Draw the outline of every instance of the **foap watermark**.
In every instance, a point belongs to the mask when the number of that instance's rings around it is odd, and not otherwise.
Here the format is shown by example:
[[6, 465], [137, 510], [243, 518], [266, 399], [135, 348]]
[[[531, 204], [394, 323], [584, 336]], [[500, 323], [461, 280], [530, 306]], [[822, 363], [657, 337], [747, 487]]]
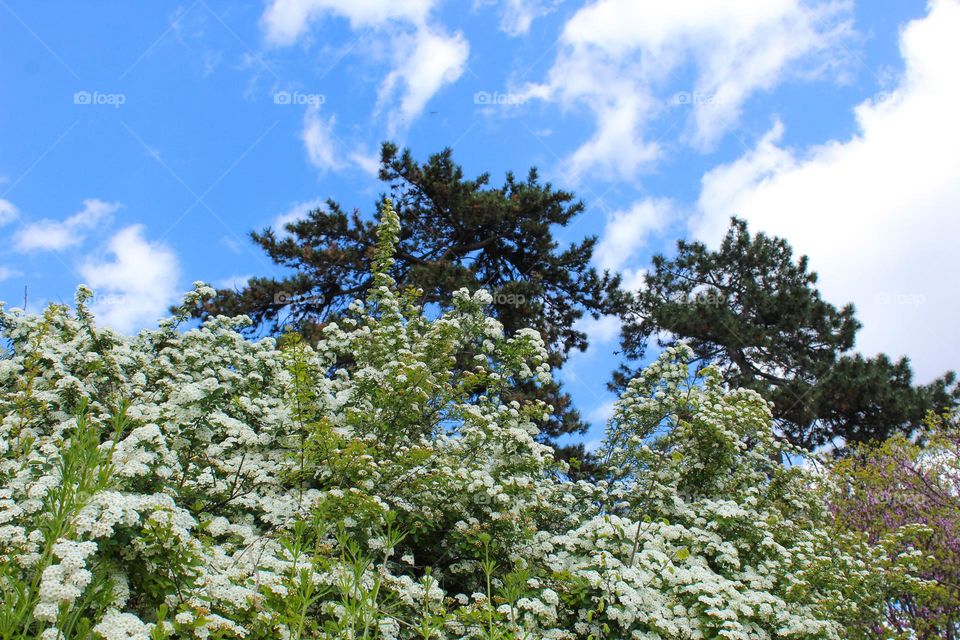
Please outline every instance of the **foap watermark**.
[[493, 293], [491, 295], [493, 304], [500, 306], [509, 306], [516, 307], [524, 305], [526, 302], [526, 297], [521, 294]]
[[676, 106], [701, 106], [718, 104], [717, 93], [712, 93], [695, 91], [693, 92], [680, 91], [674, 94], [672, 100], [672, 104]]
[[318, 106], [326, 103], [326, 98], [324, 94], [312, 93], [304, 93], [297, 91], [292, 92], [286, 91], [281, 91], [274, 93], [273, 98], [274, 104], [281, 105], [299, 105]]
[[728, 296], [719, 290], [702, 290], [700, 291], [687, 293], [683, 298], [682, 302], [695, 305], [720, 307], [728, 304]]
[[495, 496], [491, 495], [485, 491], [480, 491], [471, 495], [471, 501], [475, 504], [481, 506], [492, 506], [496, 501]]
[[[731, 297], [719, 290], [713, 289], [702, 290], [676, 294], [670, 297], [669, 303], [676, 305], [688, 305], [704, 307], [718, 307], [729, 306], [731, 303]], [[644, 316], [636, 311], [627, 310], [627, 312], [631, 317], [642, 320]]]
[[292, 304], [303, 305], [321, 305], [324, 301], [323, 295], [305, 294], [296, 294], [283, 291], [275, 293], [273, 303], [276, 306], [287, 306]]
[[117, 109], [126, 102], [126, 96], [122, 93], [108, 93], [96, 91], [92, 92], [88, 91], [79, 91], [73, 94], [73, 104], [78, 105], [111, 106]]
[[474, 94], [474, 103], [478, 105], [489, 106], [518, 106], [522, 104], [526, 101], [526, 97], [522, 94], [514, 93], [479, 91]]
[[85, 304], [89, 307], [103, 306], [106, 307], [122, 307], [128, 304], [128, 296], [120, 293], [108, 293], [106, 294], [94, 293], [85, 299]]
[[919, 293], [908, 293], [898, 292], [880, 291], [875, 294], [874, 299], [875, 303], [882, 305], [911, 306], [918, 307], [924, 304], [926, 300], [926, 295]]

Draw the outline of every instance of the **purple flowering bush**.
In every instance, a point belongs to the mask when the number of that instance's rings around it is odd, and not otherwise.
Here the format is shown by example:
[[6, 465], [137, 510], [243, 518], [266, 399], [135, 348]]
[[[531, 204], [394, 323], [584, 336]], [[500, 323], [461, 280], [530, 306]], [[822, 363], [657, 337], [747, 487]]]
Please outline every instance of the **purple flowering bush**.
[[885, 626], [862, 629], [864, 637], [896, 637], [924, 639], [960, 639], [960, 424], [955, 416], [931, 416], [919, 444], [902, 437], [895, 437], [877, 446], [862, 448], [835, 465], [833, 472], [835, 488], [831, 507], [840, 528], [885, 551]]

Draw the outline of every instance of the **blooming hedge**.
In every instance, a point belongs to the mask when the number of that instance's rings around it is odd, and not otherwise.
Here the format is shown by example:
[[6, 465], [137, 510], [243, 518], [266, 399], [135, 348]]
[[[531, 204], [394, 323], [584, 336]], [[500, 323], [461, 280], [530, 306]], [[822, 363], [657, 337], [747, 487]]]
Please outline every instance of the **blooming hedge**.
[[187, 310], [213, 291], [199, 284], [185, 299], [183, 313], [131, 338], [97, 327], [86, 305], [91, 293], [81, 287], [74, 311], [54, 304], [38, 317], [15, 310], [0, 315], [6, 353], [0, 364], [0, 638], [640, 638], [842, 638], [853, 621], [881, 619], [871, 546], [839, 539], [824, 504], [819, 476], [805, 467], [780, 465], [782, 455], [800, 455], [773, 438], [769, 406], [754, 392], [725, 390], [713, 369], [689, 370], [686, 347], [671, 348], [630, 385], [618, 403], [601, 450], [602, 478], [574, 482], [535, 435], [551, 407], [509, 400], [513, 386], [550, 381], [545, 346], [534, 330], [507, 337], [486, 311], [490, 294], [462, 291], [437, 318], [423, 314], [414, 292], [400, 290], [387, 274], [400, 223], [388, 203], [382, 213], [373, 292], [308, 346], [294, 335], [252, 342], [237, 333], [247, 320], [220, 318], [184, 331]]

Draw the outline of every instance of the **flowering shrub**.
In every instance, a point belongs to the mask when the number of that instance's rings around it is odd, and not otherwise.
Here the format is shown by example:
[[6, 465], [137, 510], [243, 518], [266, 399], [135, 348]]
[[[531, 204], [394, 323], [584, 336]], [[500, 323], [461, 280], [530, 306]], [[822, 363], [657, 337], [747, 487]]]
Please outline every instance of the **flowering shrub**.
[[[930, 417], [922, 446], [900, 436], [876, 446], [862, 449], [834, 467], [835, 488], [831, 508], [836, 512], [838, 525], [884, 550], [886, 554], [879, 565], [889, 574], [884, 583], [886, 622], [884, 629], [899, 637], [960, 639], [960, 426], [955, 417]], [[882, 631], [867, 628], [864, 637], [882, 637]]]
[[686, 347], [672, 348], [630, 385], [618, 404], [602, 450], [607, 477], [593, 482], [568, 480], [563, 466], [534, 436], [551, 407], [508, 399], [516, 385], [550, 382], [546, 350], [536, 331], [509, 336], [484, 312], [490, 294], [461, 292], [439, 318], [429, 319], [416, 304], [417, 292], [401, 292], [387, 275], [399, 223], [388, 203], [382, 214], [372, 293], [311, 347], [293, 335], [249, 343], [238, 332], [246, 320], [220, 318], [181, 332], [188, 310], [212, 290], [198, 284], [177, 316], [131, 339], [96, 326], [80, 289], [75, 312], [55, 304], [38, 317], [15, 311], [0, 314], [7, 354], [0, 362], [0, 638], [593, 638], [841, 638], [850, 620], [879, 619], [869, 551], [853, 553], [835, 541], [816, 475], [774, 461], [786, 449], [771, 436], [769, 406], [752, 391], [725, 392], [714, 370], [688, 371]]

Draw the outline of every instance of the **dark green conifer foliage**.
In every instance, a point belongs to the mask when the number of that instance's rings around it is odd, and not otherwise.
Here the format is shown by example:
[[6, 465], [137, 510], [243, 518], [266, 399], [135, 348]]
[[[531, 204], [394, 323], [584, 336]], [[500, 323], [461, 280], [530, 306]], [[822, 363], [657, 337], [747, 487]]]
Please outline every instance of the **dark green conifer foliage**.
[[[785, 240], [760, 233], [751, 236], [745, 222], [734, 217], [725, 239], [715, 252], [698, 242], [679, 242], [676, 257], [655, 256], [643, 290], [631, 295], [625, 307], [621, 348], [630, 361], [642, 358], [652, 343], [664, 347], [684, 338], [700, 359], [718, 364], [729, 386], [754, 389], [774, 404], [774, 415], [784, 436], [796, 445], [811, 448], [840, 439], [848, 443], [885, 438], [896, 432], [909, 432], [919, 425], [928, 410], [937, 411], [956, 402], [957, 393], [952, 372], [928, 385], [914, 386], [908, 360], [891, 361], [885, 354], [870, 358], [851, 353], [860, 325], [850, 304], [838, 309], [822, 299], [816, 287], [817, 275], [809, 270], [806, 256], [794, 261], [792, 249]], [[621, 388], [634, 372], [625, 364], [615, 374], [611, 388]]]
[[[468, 180], [448, 148], [420, 165], [409, 152], [386, 142], [381, 151], [380, 179], [388, 185], [388, 193], [401, 220], [401, 234], [391, 275], [403, 286], [422, 289], [425, 303], [444, 304], [455, 290], [486, 288], [494, 295], [494, 313], [509, 334], [525, 326], [540, 329], [551, 350], [551, 366], [560, 367], [572, 349], [585, 350], [588, 340], [573, 324], [585, 314], [610, 313], [620, 279], [614, 275], [597, 273], [589, 264], [596, 242], [595, 236], [562, 248], [554, 235], [585, 209], [572, 195], [541, 182], [534, 168], [523, 181], [508, 173], [502, 187], [491, 187], [489, 173]], [[255, 321], [252, 331], [275, 335], [290, 326], [309, 338], [370, 286], [370, 261], [375, 241], [375, 221], [357, 211], [348, 213], [330, 199], [325, 207], [312, 211], [306, 218], [288, 225], [284, 235], [270, 228], [250, 235], [275, 263], [292, 271], [284, 278], [254, 277], [239, 291], [220, 290], [212, 303], [196, 310], [196, 316], [248, 314]], [[541, 398], [557, 409], [543, 431], [547, 437], [584, 430], [585, 426], [566, 393], [555, 384], [544, 388], [520, 388], [516, 392]]]

